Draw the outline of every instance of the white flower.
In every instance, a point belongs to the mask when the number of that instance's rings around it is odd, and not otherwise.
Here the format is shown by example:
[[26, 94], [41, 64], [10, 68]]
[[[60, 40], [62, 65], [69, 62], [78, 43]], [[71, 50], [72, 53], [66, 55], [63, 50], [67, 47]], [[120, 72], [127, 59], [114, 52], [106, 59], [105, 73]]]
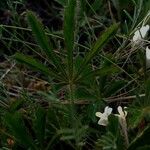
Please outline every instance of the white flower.
[[119, 114], [115, 114], [115, 116], [118, 116], [120, 125], [121, 125], [122, 130], [125, 140], [127, 147], [129, 144], [128, 136], [127, 129], [127, 125], [126, 121], [127, 111], [125, 109], [128, 107], [124, 107], [124, 111], [123, 108], [120, 106], [119, 105], [117, 109]]
[[141, 40], [145, 38], [150, 27], [149, 25], [145, 25], [147, 26], [143, 26], [134, 33], [133, 39], [132, 39], [134, 44], [138, 44], [142, 41]]
[[120, 125], [121, 125], [123, 129], [126, 129], [127, 127], [126, 121], [127, 111], [125, 109], [128, 107], [124, 107], [124, 111], [123, 108], [120, 106], [119, 105], [117, 109], [119, 114], [115, 114], [115, 116], [118, 116]]
[[108, 117], [112, 112], [112, 108], [108, 106], [106, 108], [105, 106], [104, 113], [98, 112], [97, 111], [95, 115], [101, 119], [98, 121], [99, 126], [100, 125], [107, 126], [108, 122]]
[[[119, 114], [114, 114], [120, 118], [118, 119], [125, 119], [127, 115], [127, 111], [124, 110], [124, 112], [121, 106], [117, 106], [119, 107], [117, 109]], [[126, 109], [126, 107], [123, 108]]]
[[146, 67], [149, 68], [150, 68], [150, 50], [147, 45], [146, 50]]

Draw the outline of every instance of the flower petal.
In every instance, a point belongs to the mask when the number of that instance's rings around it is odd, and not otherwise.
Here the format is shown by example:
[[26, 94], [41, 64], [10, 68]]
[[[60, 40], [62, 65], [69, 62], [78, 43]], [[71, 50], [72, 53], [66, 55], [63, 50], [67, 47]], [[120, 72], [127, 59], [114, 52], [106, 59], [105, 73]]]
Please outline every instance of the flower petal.
[[102, 117], [102, 113], [100, 112], [96, 112], [95, 114], [96, 116], [101, 118]]
[[105, 108], [104, 112], [107, 116], [110, 115], [112, 112], [112, 108], [108, 106], [106, 107]]
[[145, 25], [147, 26], [142, 26], [140, 29], [140, 33], [142, 36], [142, 38], [146, 38], [145, 37], [149, 29], [149, 25]]
[[108, 123], [108, 117], [111, 113], [112, 112], [112, 108], [108, 106], [106, 106], [104, 110], [104, 113], [98, 112], [95, 113], [96, 116], [100, 118], [98, 122], [99, 126], [100, 125], [106, 126]]
[[98, 124], [103, 126], [107, 126], [108, 122], [108, 119], [100, 119], [98, 122]]
[[127, 110], [126, 112], [127, 107], [124, 107], [124, 112], [126, 118], [127, 115]]
[[108, 111], [107, 110], [109, 109], [109, 106], [106, 106], [104, 110], [104, 113]]
[[118, 109], [118, 112], [122, 118], [124, 115], [125, 115], [121, 106], [118, 106], [117, 111]]
[[111, 114], [113, 109], [110, 107], [109, 107], [107, 111], [107, 114], [110, 115]]
[[150, 68], [150, 50], [147, 45], [146, 50], [146, 68]]
[[136, 31], [135, 32], [132, 40], [133, 40], [134, 43], [139, 44], [140, 41], [144, 38], [145, 38], [150, 27], [149, 25], [145, 25], [147, 26], [142, 26], [141, 28]]
[[127, 111], [124, 111], [125, 117], [127, 116]]
[[147, 45], [146, 50], [146, 60], [150, 60], [150, 50]]

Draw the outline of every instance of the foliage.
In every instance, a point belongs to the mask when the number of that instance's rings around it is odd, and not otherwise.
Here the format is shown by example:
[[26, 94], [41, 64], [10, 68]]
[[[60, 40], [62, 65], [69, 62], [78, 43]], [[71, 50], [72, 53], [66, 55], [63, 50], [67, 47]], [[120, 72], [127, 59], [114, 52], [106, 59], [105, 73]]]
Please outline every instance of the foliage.
[[[34, 150], [73, 149], [77, 150], [86, 149], [130, 150], [134, 149], [141, 150], [145, 150], [150, 148], [149, 141], [150, 104], [149, 99], [150, 92], [149, 71], [145, 66], [145, 55], [144, 51], [149, 42], [143, 41], [137, 46], [133, 45], [132, 41], [132, 37], [135, 31], [141, 26], [149, 23], [150, 0], [116, 0], [102, 1], [96, 0], [92, 1], [86, 0], [60, 0], [28, 1], [24, 0], [14, 1], [0, 1], [0, 8], [2, 12], [8, 9], [11, 13], [5, 18], [3, 13], [0, 17], [0, 37], [1, 41], [0, 62], [0, 145], [1, 149], [12, 149], [16, 150], [21, 149]], [[101, 111], [108, 105], [113, 108], [113, 112], [108, 119], [108, 124], [106, 127], [98, 125], [95, 115], [96, 111]], [[127, 125], [126, 136], [118, 118], [115, 114], [118, 105], [127, 106], [127, 110], [128, 114], [126, 118]]]
[[104, 149], [113, 150], [111, 149], [116, 150], [123, 149], [123, 147], [122, 147], [124, 144], [122, 136], [120, 131], [119, 126], [118, 118], [113, 116], [110, 116], [109, 119], [109, 123], [107, 129], [106, 134], [101, 137], [102, 138], [97, 140], [99, 141], [96, 142], [96, 149], [100, 149], [100, 148]]

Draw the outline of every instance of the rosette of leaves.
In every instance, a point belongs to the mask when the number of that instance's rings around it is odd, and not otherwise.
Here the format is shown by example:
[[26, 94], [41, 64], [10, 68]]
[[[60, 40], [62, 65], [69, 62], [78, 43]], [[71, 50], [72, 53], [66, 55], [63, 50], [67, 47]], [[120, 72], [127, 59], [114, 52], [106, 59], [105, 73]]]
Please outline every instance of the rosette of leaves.
[[[33, 34], [41, 50], [41, 55], [44, 56], [46, 63], [42, 63], [39, 59], [36, 59], [31, 56], [26, 55], [19, 52], [15, 54], [14, 58], [19, 62], [26, 65], [34, 70], [43, 74], [43, 78], [49, 82], [50, 82], [53, 87], [52, 88], [56, 89], [56, 93], [62, 90], [66, 91], [65, 92], [65, 98], [69, 99], [70, 106], [67, 110], [71, 110], [65, 115], [67, 119], [66, 120], [67, 124], [61, 125], [57, 134], [61, 136], [61, 140], [67, 141], [72, 145], [80, 148], [84, 145], [84, 141], [82, 140], [86, 135], [85, 133], [88, 127], [83, 125], [80, 120], [78, 124], [76, 117], [76, 113], [74, 107], [74, 103], [77, 98], [79, 99], [81, 98], [85, 100], [88, 96], [91, 99], [96, 99], [96, 94], [92, 91], [96, 91], [98, 94], [97, 98], [100, 98], [99, 89], [95, 90], [98, 86], [97, 81], [97, 77], [103, 76], [109, 76], [120, 71], [114, 63], [110, 63], [105, 66], [99, 68], [93, 69], [91, 63], [92, 59], [101, 52], [103, 48], [107, 43], [116, 33], [120, 24], [116, 24], [118, 23], [112, 25], [101, 35], [85, 55], [84, 57], [74, 55], [74, 51], [76, 47], [75, 41], [76, 37], [76, 22], [77, 24], [76, 15], [76, 9], [77, 7], [76, 0], [69, 0], [65, 8], [64, 21], [64, 38], [65, 50], [61, 49], [64, 55], [54, 50], [53, 46], [48, 37], [41, 22], [39, 20], [33, 12], [27, 12], [27, 19], [30, 26]], [[22, 116], [18, 113], [6, 115], [6, 122], [11, 130], [13, 136], [17, 139], [18, 143], [19, 143], [25, 147], [29, 147], [36, 150], [38, 146], [42, 147], [44, 145], [43, 142], [43, 129], [40, 129], [41, 131], [35, 131], [36, 137], [35, 140], [31, 135], [26, 133], [26, 127], [23, 121]], [[37, 125], [38, 126], [42, 120], [41, 118]], [[53, 135], [55, 140], [55, 132], [51, 134]], [[58, 98], [56, 103], [60, 104]], [[61, 109], [58, 105], [59, 111], [61, 111]], [[42, 137], [39, 137], [39, 134], [42, 134]], [[38, 144], [35, 144], [35, 141], [38, 141]], [[72, 144], [74, 140], [76, 144]], [[19, 123], [21, 126], [17, 127]], [[41, 132], [37, 134], [36, 132]], [[89, 116], [91, 115], [89, 112]], [[23, 135], [23, 137], [20, 136]]]
[[[34, 58], [30, 56], [25, 55], [21, 53], [16, 53], [14, 57], [16, 60], [44, 74], [45, 78], [54, 85], [57, 85], [57, 90], [63, 89], [66, 90], [66, 95], [70, 95], [68, 99], [72, 99], [75, 97], [75, 91], [79, 91], [79, 89], [86, 93], [90, 93], [90, 87], [94, 86], [92, 85], [97, 83], [96, 78], [99, 76], [109, 75], [120, 71], [112, 62], [105, 68], [98, 68], [93, 70], [91, 63], [91, 61], [102, 49], [112, 37], [116, 34], [119, 24], [114, 24], [108, 28], [106, 30], [97, 40], [83, 58], [78, 56], [74, 56], [74, 50], [76, 47], [75, 42], [76, 32], [75, 27], [76, 29], [76, 7], [77, 5], [75, 0], [69, 0], [65, 9], [64, 20], [64, 35], [65, 51], [62, 50], [65, 55], [62, 55], [54, 51], [53, 47], [46, 34], [45, 33], [43, 26], [36, 16], [32, 12], [28, 12], [27, 15], [28, 22], [32, 30], [34, 36], [42, 51], [45, 55], [47, 63], [47, 65], [43, 64], [41, 61]], [[71, 93], [74, 91], [74, 94], [70, 94]]]

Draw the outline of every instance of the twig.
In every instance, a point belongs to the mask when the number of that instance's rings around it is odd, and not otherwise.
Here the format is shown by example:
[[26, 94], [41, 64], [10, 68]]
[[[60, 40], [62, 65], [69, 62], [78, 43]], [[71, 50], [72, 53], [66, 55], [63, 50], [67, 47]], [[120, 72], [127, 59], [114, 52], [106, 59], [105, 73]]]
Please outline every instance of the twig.
[[[105, 101], [110, 103], [113, 102], [118, 101], [129, 100], [134, 99], [138, 96], [134, 95], [133, 96], [121, 97], [112, 98], [108, 98], [104, 99]], [[145, 97], [145, 94], [140, 94], [139, 97]]]
[[110, 1], [108, 0], [108, 7], [112, 21], [115, 23], [116, 22], [114, 16], [112, 12], [111, 5]]
[[[117, 101], [121, 101], [135, 99], [136, 97], [136, 95], [132, 95], [134, 96], [120, 97], [112, 98], [108, 97], [110, 98], [103, 98], [103, 100], [109, 103]], [[77, 100], [79, 101], [75, 101], [74, 104], [83, 105], [92, 103], [92, 101], [84, 100]], [[71, 103], [67, 100], [64, 100], [60, 103], [64, 104], [68, 104]], [[139, 97], [145, 97], [145, 94], [140, 94]]]
[[7, 74], [12, 70], [15, 65], [15, 63], [13, 63], [11, 67], [8, 69], [7, 69], [5, 73], [1, 76], [0, 81], [4, 79]]
[[[108, 103], [117, 102], [118, 101], [122, 101], [122, 102], [127, 100], [127, 101], [131, 100], [136, 99], [137, 96], [136, 95], [128, 96], [122, 96], [123, 94], [120, 95], [106, 98], [103, 98], [104, 101]], [[92, 103], [94, 101], [90, 100], [92, 101], [88, 100], [76, 100], [75, 99], [74, 104], [81, 105], [87, 105]], [[70, 101], [68, 100], [61, 100], [56, 102], [60, 102], [62, 104], [66, 104], [64, 105], [70, 104]], [[11, 92], [7, 92], [8, 94], [12, 96], [19, 97], [19, 94], [16, 94]], [[19, 90], [23, 89], [19, 87], [15, 87], [14, 85], [14, 90], [16, 88], [18, 91], [19, 93]], [[145, 97], [145, 94], [140, 94], [139, 97]], [[26, 90], [30, 90], [33, 91], [31, 89], [26, 88]]]

